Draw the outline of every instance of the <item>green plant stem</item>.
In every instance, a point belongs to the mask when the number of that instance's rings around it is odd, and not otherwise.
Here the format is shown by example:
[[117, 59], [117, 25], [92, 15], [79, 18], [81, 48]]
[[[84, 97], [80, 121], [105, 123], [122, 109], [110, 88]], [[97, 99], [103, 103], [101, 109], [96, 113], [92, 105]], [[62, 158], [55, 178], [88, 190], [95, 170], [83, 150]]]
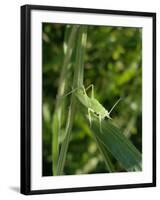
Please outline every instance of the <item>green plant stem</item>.
[[72, 53], [76, 35], [78, 28], [78, 26], [73, 26], [69, 32], [69, 34], [67, 29], [66, 33], [67, 31], [66, 35], [67, 35], [70, 34], [70, 36], [69, 38], [66, 36], [66, 40], [64, 42], [66, 46], [67, 44], [65, 51], [65, 55], [63, 63], [59, 81], [59, 86], [57, 94], [57, 98], [54, 112], [52, 124], [53, 124], [52, 127], [52, 169], [53, 175], [56, 175], [57, 173], [57, 166], [59, 150], [59, 138], [61, 130], [61, 122], [62, 106], [63, 102], [62, 98], [58, 98], [60, 97], [64, 94], [66, 79], [66, 75], [69, 65]]
[[[83, 77], [84, 59], [84, 50], [85, 48], [87, 35], [86, 30], [87, 29], [86, 26], [81, 26], [79, 29], [77, 42], [76, 57], [75, 65], [74, 70], [74, 76], [73, 80], [72, 89], [74, 89], [78, 87], [82, 84], [83, 84]], [[57, 171], [57, 175], [62, 175], [66, 159], [66, 156], [69, 144], [71, 133], [72, 128], [73, 124], [73, 121], [75, 117], [76, 102], [76, 98], [73, 92], [71, 96], [71, 101], [68, 113], [68, 120], [66, 126], [65, 133], [65, 137], [61, 147], [61, 149], [58, 162]]]

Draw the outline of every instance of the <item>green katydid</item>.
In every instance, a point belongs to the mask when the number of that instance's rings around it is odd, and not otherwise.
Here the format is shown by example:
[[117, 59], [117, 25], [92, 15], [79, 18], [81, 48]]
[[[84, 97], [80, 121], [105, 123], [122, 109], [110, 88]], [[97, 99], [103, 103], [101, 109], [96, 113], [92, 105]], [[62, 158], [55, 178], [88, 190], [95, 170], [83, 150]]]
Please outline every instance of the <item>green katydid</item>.
[[[70, 92], [63, 96], [66, 96], [74, 92], [75, 92], [75, 94], [78, 99], [82, 104], [83, 105], [88, 109], [88, 117], [90, 125], [91, 125], [92, 120], [91, 115], [91, 113], [96, 117], [99, 119], [100, 129], [101, 133], [102, 132], [101, 123], [101, 121], [107, 117], [109, 119], [113, 119], [110, 116], [110, 114], [121, 99], [121, 98], [116, 102], [110, 110], [111, 111], [106, 110], [102, 104], [94, 97], [94, 85], [92, 84], [85, 89], [84, 85], [79, 88], [76, 88], [74, 89]], [[88, 96], [86, 92], [90, 87], [91, 89], [91, 97]]]

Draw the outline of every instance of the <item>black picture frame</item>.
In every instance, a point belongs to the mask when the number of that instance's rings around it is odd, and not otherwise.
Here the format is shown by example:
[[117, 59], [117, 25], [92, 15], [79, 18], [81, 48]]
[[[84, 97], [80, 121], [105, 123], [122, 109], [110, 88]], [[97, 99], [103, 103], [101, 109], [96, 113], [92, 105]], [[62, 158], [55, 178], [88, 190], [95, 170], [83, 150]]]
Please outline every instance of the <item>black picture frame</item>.
[[[25, 5], [21, 7], [21, 184], [21, 188], [20, 190], [22, 194], [30, 195], [37, 194], [61, 193], [68, 192], [93, 191], [97, 190], [120, 189], [134, 188], [147, 187], [152, 187], [156, 186], [156, 13], [146, 12], [127, 11], [113, 10], [92, 9], [88, 8], [59, 7], [39, 5]], [[31, 10], [57, 11], [72, 12], [82, 13], [103, 14], [117, 15], [130, 16], [135, 16], [150, 17], [153, 23], [152, 30], [152, 34], [153, 36], [152, 40], [152, 44], [153, 52], [152, 50], [153, 62], [152, 61], [153, 72], [152, 76], [153, 82], [153, 97], [152, 95], [153, 103], [152, 107], [153, 113], [152, 112], [153, 125], [153, 134], [152, 132], [153, 141], [152, 148], [153, 146], [152, 155], [152, 183], [142, 183], [132, 184], [118, 185], [102, 186], [98, 186], [71, 188], [50, 189], [34, 190], [31, 189], [31, 83], [31, 36]]]

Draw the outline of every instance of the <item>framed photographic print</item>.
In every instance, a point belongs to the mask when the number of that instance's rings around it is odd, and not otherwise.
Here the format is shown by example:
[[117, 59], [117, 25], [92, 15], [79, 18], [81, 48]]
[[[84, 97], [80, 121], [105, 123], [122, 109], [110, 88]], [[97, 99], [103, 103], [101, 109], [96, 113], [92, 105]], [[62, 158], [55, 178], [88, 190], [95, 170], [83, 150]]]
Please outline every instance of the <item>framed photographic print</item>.
[[105, 10], [84, 8], [59, 7], [32, 5], [23, 5], [21, 9], [21, 194], [34, 194], [117, 189], [156, 186], [156, 14], [147, 12]]

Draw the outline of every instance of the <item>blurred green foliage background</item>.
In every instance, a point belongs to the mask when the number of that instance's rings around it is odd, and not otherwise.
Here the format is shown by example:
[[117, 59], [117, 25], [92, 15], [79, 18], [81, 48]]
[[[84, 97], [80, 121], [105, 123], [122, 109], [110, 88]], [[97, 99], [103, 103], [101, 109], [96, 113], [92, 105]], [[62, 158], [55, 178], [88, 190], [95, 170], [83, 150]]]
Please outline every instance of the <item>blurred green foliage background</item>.
[[[95, 96], [108, 111], [121, 96], [123, 99], [114, 110], [111, 114], [111, 116], [115, 125], [121, 128], [122, 132], [127, 136], [138, 149], [142, 153], [142, 107], [141, 105], [142, 95], [142, 29], [140, 28], [126, 27], [88, 26], [87, 37], [87, 45], [85, 53], [84, 80], [84, 85], [87, 86], [92, 83], [95, 87]], [[64, 56], [63, 51], [64, 34], [66, 25], [64, 24], [59, 24], [43, 23], [43, 74], [43, 176], [48, 176], [52, 175], [52, 162], [51, 147], [52, 137], [51, 122], [54, 110], [56, 93], [57, 93], [58, 81], [62, 66]], [[64, 170], [65, 174], [80, 174], [99, 173], [106, 172], [106, 169], [103, 160], [90, 131], [88, 122], [81, 113], [77, 114], [75, 120], [72, 133], [71, 141], [69, 145], [66, 162]], [[125, 171], [113, 157], [112, 160], [117, 171]], [[68, 87], [68, 91], [72, 90]]]

